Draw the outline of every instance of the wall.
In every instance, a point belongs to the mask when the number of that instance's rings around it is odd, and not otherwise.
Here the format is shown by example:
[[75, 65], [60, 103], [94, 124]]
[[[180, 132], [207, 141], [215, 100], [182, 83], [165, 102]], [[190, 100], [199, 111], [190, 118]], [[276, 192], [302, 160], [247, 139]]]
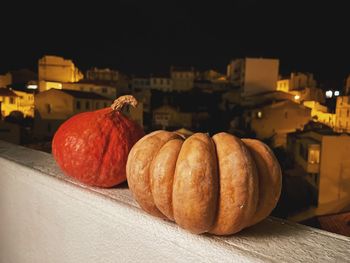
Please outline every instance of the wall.
[[82, 79], [83, 75], [71, 60], [65, 59], [61, 57], [55, 56], [44, 56], [43, 58], [39, 59], [38, 64], [38, 75], [39, 81], [44, 80], [62, 82], [76, 82]]
[[34, 117], [34, 94], [32, 93], [27, 92], [19, 91], [14, 90], [14, 93], [18, 96], [16, 99], [17, 109], [23, 113], [25, 115], [23, 116]]
[[106, 85], [102, 85], [91, 83], [82, 83], [78, 82], [80, 83], [63, 83], [62, 87], [65, 89], [81, 91], [88, 92], [93, 92], [100, 95], [113, 100], [116, 99], [117, 95], [117, 87], [113, 86]]
[[256, 94], [267, 92], [275, 91], [276, 89], [278, 77], [279, 67], [279, 60], [275, 59], [264, 59], [246, 58], [244, 65], [244, 81], [243, 85], [242, 96], [250, 96]]
[[150, 85], [151, 89], [154, 89], [159, 90], [165, 92], [172, 91], [173, 87], [172, 79], [168, 78], [164, 78], [158, 77], [160, 78], [155, 77], [151, 77], [150, 80]]
[[350, 96], [339, 96], [337, 99], [336, 103], [335, 126], [335, 131], [340, 132], [350, 132]]
[[211, 235], [195, 235], [183, 230], [171, 222], [156, 218], [143, 212], [133, 198], [126, 184], [110, 189], [95, 188], [82, 185], [62, 174], [50, 154], [16, 146], [0, 141], [0, 263], [29, 263], [33, 262], [68, 263], [82, 262], [86, 263], [139, 262], [291, 262], [347, 262], [349, 258], [350, 238], [270, 217], [258, 224], [235, 235], [223, 237]]
[[173, 90], [178, 91], [187, 91], [192, 89], [193, 87], [195, 76], [195, 75], [194, 71], [171, 71], [171, 76], [173, 88]]
[[173, 108], [169, 106], [163, 106], [153, 111], [153, 122], [156, 127], [160, 127], [164, 128], [169, 127], [173, 128], [174, 127], [178, 127], [191, 128], [192, 124], [192, 114], [190, 113], [186, 113], [180, 112]]
[[[253, 114], [253, 118], [251, 122], [251, 128], [256, 132], [258, 139], [265, 139], [273, 136], [274, 134], [282, 136], [281, 140], [279, 144], [283, 144], [284, 147], [286, 143], [286, 134], [290, 132], [296, 131], [296, 129], [302, 129], [306, 123], [311, 119], [310, 114], [311, 110], [298, 104], [287, 101], [287, 102], [278, 103], [259, 109], [254, 110]], [[261, 118], [258, 117], [258, 112], [261, 112]]]
[[66, 119], [74, 114], [74, 110], [73, 97], [58, 90], [54, 89], [50, 89], [50, 90], [36, 94], [35, 97], [35, 109], [40, 115], [41, 119]]
[[350, 136], [346, 135], [342, 135], [338, 136], [323, 136], [322, 143], [320, 173], [319, 196], [319, 206], [324, 207], [324, 209], [330, 213], [334, 213], [348, 206], [350, 202]]

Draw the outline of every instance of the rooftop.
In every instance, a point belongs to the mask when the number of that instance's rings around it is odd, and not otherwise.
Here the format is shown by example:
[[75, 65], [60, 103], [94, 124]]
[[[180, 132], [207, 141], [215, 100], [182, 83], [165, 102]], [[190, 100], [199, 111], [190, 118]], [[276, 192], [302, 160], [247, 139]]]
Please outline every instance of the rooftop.
[[108, 101], [112, 100], [108, 98], [96, 93], [92, 92], [88, 92], [72, 90], [63, 89], [59, 91], [61, 91], [72, 96], [76, 98], [88, 99], [105, 100], [110, 100]]

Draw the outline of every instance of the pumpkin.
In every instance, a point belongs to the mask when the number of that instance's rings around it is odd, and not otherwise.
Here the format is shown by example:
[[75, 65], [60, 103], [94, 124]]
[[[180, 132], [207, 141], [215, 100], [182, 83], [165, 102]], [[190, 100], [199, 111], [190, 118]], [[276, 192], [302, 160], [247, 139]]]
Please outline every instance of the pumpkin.
[[203, 133], [195, 133], [187, 138], [176, 132], [156, 131], [145, 136], [134, 145], [129, 154], [126, 169], [129, 188], [142, 209], [152, 215], [174, 221], [181, 227], [197, 234], [207, 232], [218, 235], [227, 235], [235, 233], [262, 220], [268, 216], [276, 205], [281, 191], [281, 171], [278, 162], [270, 149], [262, 142], [252, 139], [240, 139], [227, 133], [219, 133], [211, 137]]
[[142, 128], [136, 123], [124, 116], [121, 112], [123, 106], [129, 104], [135, 107], [137, 103], [136, 99], [130, 95], [126, 95], [115, 100], [111, 107], [89, 112], [80, 113], [70, 118], [61, 125], [54, 136], [52, 144], [52, 153], [57, 163], [64, 172], [69, 176], [74, 178], [83, 183], [91, 186], [106, 187], [112, 187], [126, 180], [126, 174], [125, 170], [128, 154], [135, 142], [144, 135]]

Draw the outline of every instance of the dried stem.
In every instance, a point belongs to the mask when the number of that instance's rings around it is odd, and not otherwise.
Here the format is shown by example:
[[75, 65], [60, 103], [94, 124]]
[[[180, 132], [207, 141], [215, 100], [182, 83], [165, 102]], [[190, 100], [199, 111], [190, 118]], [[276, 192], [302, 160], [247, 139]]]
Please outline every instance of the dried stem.
[[124, 106], [126, 105], [130, 105], [134, 107], [136, 107], [138, 103], [136, 99], [131, 95], [123, 95], [116, 99], [111, 106], [112, 109], [117, 111], [121, 111]]

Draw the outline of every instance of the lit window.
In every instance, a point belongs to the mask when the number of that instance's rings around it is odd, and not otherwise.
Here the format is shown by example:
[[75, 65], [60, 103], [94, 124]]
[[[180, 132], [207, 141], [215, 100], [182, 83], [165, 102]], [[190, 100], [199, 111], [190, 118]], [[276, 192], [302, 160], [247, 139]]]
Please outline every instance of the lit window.
[[295, 100], [299, 100], [300, 98], [300, 96], [299, 95], [295, 95], [294, 98]]
[[319, 164], [320, 158], [320, 153], [319, 149], [309, 149], [308, 160], [309, 163], [312, 164]]
[[340, 92], [338, 91], [334, 91], [334, 96], [339, 96], [340, 94]]

